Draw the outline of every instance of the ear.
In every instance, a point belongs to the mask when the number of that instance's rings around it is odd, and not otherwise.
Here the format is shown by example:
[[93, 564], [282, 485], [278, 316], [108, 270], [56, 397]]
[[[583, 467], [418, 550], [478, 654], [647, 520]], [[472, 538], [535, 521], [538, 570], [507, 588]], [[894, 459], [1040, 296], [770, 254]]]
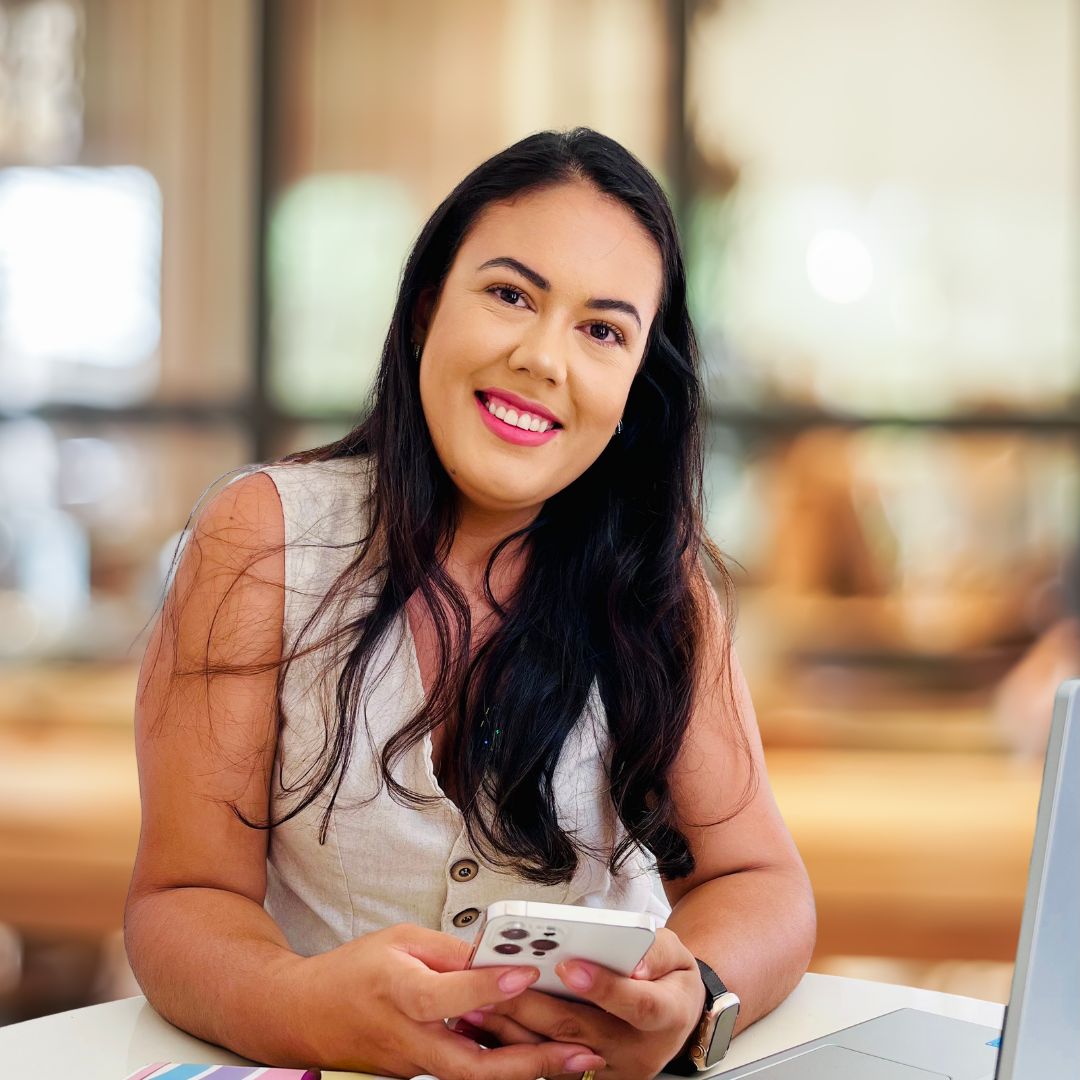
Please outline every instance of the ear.
[[428, 333], [438, 294], [437, 287], [430, 285], [423, 288], [419, 294], [413, 311], [412, 340], [418, 344], [422, 344]]

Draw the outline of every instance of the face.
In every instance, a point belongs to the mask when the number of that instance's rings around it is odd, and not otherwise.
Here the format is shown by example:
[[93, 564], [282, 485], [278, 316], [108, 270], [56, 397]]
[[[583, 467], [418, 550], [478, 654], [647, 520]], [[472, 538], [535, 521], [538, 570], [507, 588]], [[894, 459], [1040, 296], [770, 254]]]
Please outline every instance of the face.
[[[460, 492], [464, 510], [521, 527], [552, 496], [585, 472], [607, 446], [621, 417], [658, 308], [662, 283], [661, 257], [655, 241], [624, 205], [577, 181], [524, 195], [506, 203], [492, 204], [481, 213], [460, 248], [427, 323], [416, 331], [421, 346], [420, 387], [422, 406], [438, 456]], [[521, 430], [524, 422], [532, 429], [554, 416], [558, 426], [545, 431]]]

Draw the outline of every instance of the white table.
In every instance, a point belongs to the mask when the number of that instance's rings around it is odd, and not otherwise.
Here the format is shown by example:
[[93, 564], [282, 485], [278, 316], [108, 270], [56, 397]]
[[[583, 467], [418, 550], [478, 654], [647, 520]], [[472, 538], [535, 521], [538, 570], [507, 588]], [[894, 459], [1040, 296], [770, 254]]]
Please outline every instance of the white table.
[[[0, 1057], [4, 1076], [50, 1080], [120, 1080], [141, 1066], [156, 1061], [233, 1064], [247, 1064], [246, 1060], [181, 1032], [159, 1017], [143, 998], [136, 997], [0, 1028]], [[1004, 1005], [931, 991], [810, 973], [780, 1007], [737, 1037], [722, 1065], [713, 1075], [847, 1026], [902, 1007], [912, 1007], [992, 1026], [1002, 1026]]]

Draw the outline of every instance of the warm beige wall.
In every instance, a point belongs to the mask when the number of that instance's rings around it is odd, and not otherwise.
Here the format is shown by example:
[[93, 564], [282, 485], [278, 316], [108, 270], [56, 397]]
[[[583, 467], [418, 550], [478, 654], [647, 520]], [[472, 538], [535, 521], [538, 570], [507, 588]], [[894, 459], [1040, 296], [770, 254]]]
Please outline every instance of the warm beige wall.
[[158, 400], [185, 401], [241, 397], [249, 384], [255, 158], [255, 0], [185, 0], [181, 3], [132, 3], [128, 0], [86, 0], [85, 141], [82, 162], [97, 165], [136, 164], [152, 171], [162, 191], [164, 220], [162, 283], [162, 376]]

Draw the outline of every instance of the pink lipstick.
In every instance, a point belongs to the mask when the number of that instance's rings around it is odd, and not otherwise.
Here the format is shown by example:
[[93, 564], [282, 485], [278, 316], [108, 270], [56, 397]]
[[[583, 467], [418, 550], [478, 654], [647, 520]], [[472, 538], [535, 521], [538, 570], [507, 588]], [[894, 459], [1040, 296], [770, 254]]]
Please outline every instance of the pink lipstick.
[[534, 432], [521, 429], [506, 423], [491, 413], [480, 397], [474, 395], [474, 400], [484, 422], [489, 429], [500, 438], [507, 442], [517, 445], [534, 447], [541, 445], [550, 441], [563, 429], [551, 428], [543, 432]]

